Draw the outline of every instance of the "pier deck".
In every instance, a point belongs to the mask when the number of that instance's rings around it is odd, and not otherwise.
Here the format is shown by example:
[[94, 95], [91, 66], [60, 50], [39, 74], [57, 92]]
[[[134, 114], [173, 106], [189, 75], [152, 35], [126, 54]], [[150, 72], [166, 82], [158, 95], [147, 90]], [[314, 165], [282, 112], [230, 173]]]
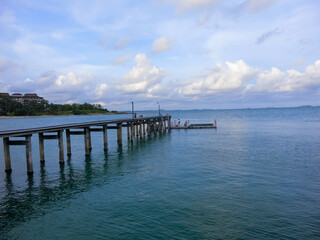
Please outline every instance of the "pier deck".
[[[164, 132], [171, 129], [170, 122], [171, 118], [168, 114], [164, 116], [160, 115], [158, 116], [120, 119], [88, 122], [67, 124], [35, 128], [0, 131], [0, 138], [3, 138], [5, 169], [6, 173], [11, 173], [12, 169], [11, 168], [10, 145], [24, 145], [26, 148], [27, 174], [33, 174], [32, 153], [31, 138], [33, 134], [38, 134], [39, 142], [40, 161], [45, 162], [44, 140], [58, 139], [59, 153], [59, 161], [62, 165], [64, 162], [64, 152], [63, 133], [66, 132], [67, 151], [67, 155], [71, 156], [71, 135], [83, 135], [85, 144], [85, 154], [89, 156], [92, 148], [91, 143], [91, 132], [103, 132], [102, 136], [104, 145], [104, 150], [108, 151], [108, 144], [107, 129], [117, 129], [117, 142], [120, 147], [122, 144], [122, 129], [124, 126], [127, 130], [127, 137], [128, 141], [133, 142], [134, 138], [142, 137], [146, 135], [150, 135], [151, 133]], [[25, 138], [24, 140], [11, 140], [16, 137]]]
[[213, 124], [191, 124], [188, 126], [171, 126], [171, 129], [201, 129], [214, 128], [218, 128]]

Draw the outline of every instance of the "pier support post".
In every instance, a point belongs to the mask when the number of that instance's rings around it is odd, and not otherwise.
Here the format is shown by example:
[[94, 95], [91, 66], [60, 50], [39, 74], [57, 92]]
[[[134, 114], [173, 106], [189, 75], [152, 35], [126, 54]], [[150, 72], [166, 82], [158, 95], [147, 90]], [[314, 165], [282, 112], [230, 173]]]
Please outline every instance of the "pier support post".
[[39, 133], [38, 135], [39, 141], [39, 148], [40, 158], [40, 162], [44, 162], [45, 161], [44, 150], [44, 140], [43, 133]]
[[59, 130], [57, 134], [58, 136], [59, 152], [59, 160], [60, 164], [64, 164], [64, 153], [63, 138], [63, 130]]
[[145, 136], [146, 135], [145, 122], [143, 122], [143, 135]]
[[120, 147], [122, 144], [122, 123], [118, 123], [117, 126], [117, 142]]
[[159, 132], [161, 132], [162, 134], [163, 130], [163, 119], [161, 114], [159, 124]]
[[107, 151], [108, 150], [108, 146], [107, 133], [107, 125], [104, 125], [103, 128], [103, 134], [104, 146], [104, 150]]
[[138, 126], [139, 126], [137, 121], [135, 127], [136, 125], [136, 134], [137, 138], [139, 135], [139, 131]]
[[92, 150], [91, 137], [91, 132], [90, 127], [88, 127], [89, 133], [89, 140], [88, 138], [89, 144], [89, 150], [91, 151]]
[[132, 122], [130, 123], [131, 129], [130, 141], [133, 142], [134, 134], [134, 126]]
[[26, 141], [26, 154], [27, 170], [27, 174], [33, 174], [33, 169], [32, 156], [31, 139], [31, 135], [28, 135], [25, 137]]
[[89, 131], [90, 131], [88, 127], [85, 127], [84, 130], [84, 134], [85, 150], [85, 155], [88, 155], [86, 156], [90, 155], [90, 149], [89, 142], [90, 136]]
[[153, 122], [153, 126], [154, 134], [156, 135], [157, 130], [157, 126], [156, 119], [154, 119]]
[[147, 121], [147, 134], [149, 137], [151, 132], [150, 121]]
[[67, 155], [70, 156], [71, 156], [71, 142], [70, 133], [70, 129], [66, 129], [66, 134], [67, 148]]
[[141, 140], [143, 136], [141, 135], [143, 134], [142, 131], [142, 123], [140, 120], [139, 129], [140, 138]]
[[133, 139], [135, 136], [135, 125], [133, 121], [132, 123], [132, 129]]
[[171, 115], [170, 117], [168, 113], [167, 115], [168, 126], [168, 130], [170, 133], [171, 129]]
[[127, 123], [127, 139], [130, 140], [130, 126], [128, 122]]
[[5, 172], [10, 173], [12, 172], [11, 166], [10, 153], [9, 143], [9, 139], [10, 138], [7, 137], [3, 138], [4, 153], [5, 165]]

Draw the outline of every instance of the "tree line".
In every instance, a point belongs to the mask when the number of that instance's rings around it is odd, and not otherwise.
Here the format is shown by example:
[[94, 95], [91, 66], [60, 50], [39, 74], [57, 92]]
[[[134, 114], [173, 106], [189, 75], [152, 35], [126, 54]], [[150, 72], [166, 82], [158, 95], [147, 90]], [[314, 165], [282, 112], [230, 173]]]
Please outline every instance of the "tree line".
[[[87, 103], [81, 104], [56, 104], [50, 103], [46, 100], [39, 101], [26, 101], [23, 103], [17, 102], [13, 100], [8, 97], [0, 97], [0, 116], [26, 116], [49, 115], [66, 115], [70, 114], [75, 115], [86, 114], [90, 114], [109, 113], [110, 111], [104, 108], [99, 104], [91, 104]], [[117, 113], [116, 111], [112, 111], [112, 113]]]

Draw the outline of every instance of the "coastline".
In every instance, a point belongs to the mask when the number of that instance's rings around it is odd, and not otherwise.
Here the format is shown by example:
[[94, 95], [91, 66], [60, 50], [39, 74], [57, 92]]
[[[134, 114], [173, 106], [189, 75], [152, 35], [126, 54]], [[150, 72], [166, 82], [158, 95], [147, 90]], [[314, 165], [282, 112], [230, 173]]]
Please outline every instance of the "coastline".
[[127, 114], [127, 112], [119, 112], [115, 113], [110, 112], [106, 113], [98, 113], [82, 114], [67, 114], [51, 115], [34, 115], [18, 116], [0, 116], [0, 119], [13, 118], [25, 118], [42, 117], [46, 117], [63, 116], [82, 116], [99, 115], [115, 115], [119, 114], [119, 115], [123, 114]]

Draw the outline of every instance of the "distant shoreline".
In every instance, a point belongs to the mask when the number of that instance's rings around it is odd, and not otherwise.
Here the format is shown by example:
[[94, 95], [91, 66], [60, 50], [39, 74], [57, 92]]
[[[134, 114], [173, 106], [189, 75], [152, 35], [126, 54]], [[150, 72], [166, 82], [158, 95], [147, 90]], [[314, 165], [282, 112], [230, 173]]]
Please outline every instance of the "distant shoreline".
[[53, 115], [34, 115], [18, 116], [0, 116], [0, 119], [11, 118], [26, 118], [39, 117], [43, 117], [66, 116], [84, 116], [101, 115], [115, 115], [120, 114], [118, 115], [125, 114], [129, 114], [126, 112], [118, 112], [116, 113], [109, 112], [105, 113], [99, 113], [83, 114], [69, 114]]

